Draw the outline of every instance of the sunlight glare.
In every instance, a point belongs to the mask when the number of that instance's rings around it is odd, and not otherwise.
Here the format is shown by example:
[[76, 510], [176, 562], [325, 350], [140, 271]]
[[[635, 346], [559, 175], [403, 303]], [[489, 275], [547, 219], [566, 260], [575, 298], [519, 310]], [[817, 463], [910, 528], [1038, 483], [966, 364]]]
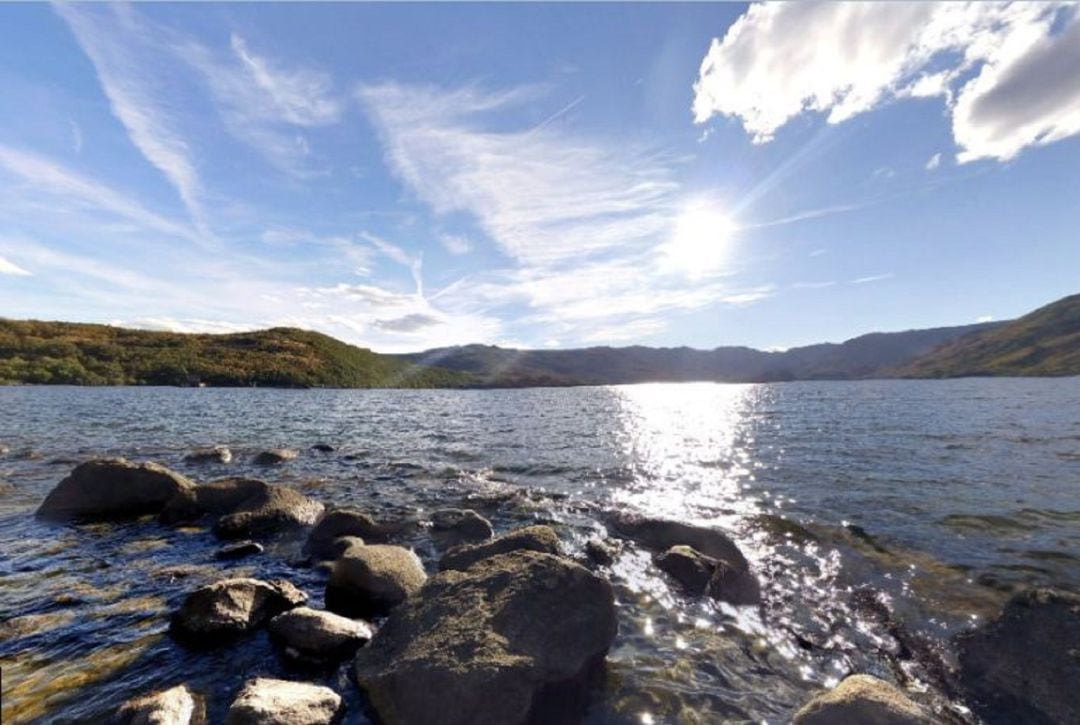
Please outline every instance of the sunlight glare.
[[721, 208], [712, 203], [699, 202], [686, 207], [676, 219], [671, 238], [663, 248], [664, 266], [684, 274], [692, 280], [718, 271], [727, 260], [732, 236], [736, 228], [734, 224]]

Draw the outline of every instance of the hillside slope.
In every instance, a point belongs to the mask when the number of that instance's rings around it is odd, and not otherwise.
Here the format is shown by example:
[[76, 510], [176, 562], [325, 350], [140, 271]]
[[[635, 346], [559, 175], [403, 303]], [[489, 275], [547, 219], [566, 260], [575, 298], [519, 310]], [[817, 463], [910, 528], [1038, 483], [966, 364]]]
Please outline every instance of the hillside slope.
[[898, 369], [895, 374], [907, 377], [1020, 376], [1055, 376], [1080, 375], [1080, 294], [1061, 299], [1000, 327], [954, 340]]
[[349, 345], [323, 334], [290, 328], [276, 328], [255, 332], [219, 335], [174, 333], [124, 329], [104, 325], [52, 322], [0, 320], [0, 384], [22, 383], [96, 385], [184, 385], [304, 387], [437, 387], [456, 386], [468, 382], [467, 376], [441, 369], [426, 368]]

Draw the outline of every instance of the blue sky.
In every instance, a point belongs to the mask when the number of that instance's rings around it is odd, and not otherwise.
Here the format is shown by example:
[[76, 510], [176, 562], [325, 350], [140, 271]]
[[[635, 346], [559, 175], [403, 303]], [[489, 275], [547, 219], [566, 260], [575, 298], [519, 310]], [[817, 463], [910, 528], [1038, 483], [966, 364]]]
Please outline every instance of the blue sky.
[[643, 5], [339, 4], [3, 5], [0, 16], [0, 316], [104, 322], [160, 329], [226, 331], [288, 324], [318, 330], [379, 350], [400, 351], [471, 342], [537, 347], [637, 344], [779, 348], [893, 330], [1010, 318], [1080, 288], [1080, 20], [1075, 6], [1044, 4]]

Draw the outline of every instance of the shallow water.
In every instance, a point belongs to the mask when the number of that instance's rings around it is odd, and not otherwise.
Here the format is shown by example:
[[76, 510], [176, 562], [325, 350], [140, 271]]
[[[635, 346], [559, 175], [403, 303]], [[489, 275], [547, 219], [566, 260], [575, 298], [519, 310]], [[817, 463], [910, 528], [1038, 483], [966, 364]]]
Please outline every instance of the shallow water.
[[[1033, 583], [1077, 588], [1080, 574], [1080, 378], [1045, 380], [876, 381], [737, 385], [698, 384], [491, 391], [371, 391], [131, 388], [0, 388], [0, 442], [12, 450], [0, 458], [0, 608], [4, 722], [95, 720], [132, 695], [185, 681], [209, 696], [212, 714], [220, 716], [244, 680], [260, 673], [326, 682], [350, 699], [350, 720], [364, 722], [362, 701], [345, 670], [298, 672], [281, 663], [263, 634], [213, 653], [188, 653], [165, 635], [168, 614], [192, 588], [227, 571], [289, 578], [320, 604], [325, 575], [298, 562], [298, 541], [277, 541], [266, 555], [226, 565], [212, 559], [218, 544], [206, 530], [165, 528], [153, 522], [72, 526], [37, 523], [30, 514], [46, 493], [79, 460], [104, 454], [155, 460], [202, 480], [242, 472], [297, 486], [321, 501], [361, 505], [384, 517], [419, 516], [441, 506], [467, 505], [488, 516], [499, 531], [538, 521], [553, 522], [575, 553], [614, 508], [720, 525], [735, 534], [763, 580], [766, 601], [762, 612], [685, 598], [656, 572], [648, 553], [628, 544], [610, 571], [619, 599], [620, 633], [609, 659], [607, 682], [588, 715], [589, 722], [784, 722], [814, 692], [853, 671], [868, 671], [924, 691], [923, 702], [969, 720], [935, 672], [935, 661], [949, 662], [948, 637], [995, 613], [1010, 592]], [[227, 444], [237, 457], [230, 465], [191, 466], [182, 460], [192, 447]], [[247, 463], [257, 451], [279, 446], [299, 447], [301, 458], [268, 471]], [[438, 551], [424, 531], [410, 540], [432, 570]], [[335, 445], [333, 454], [306, 451], [316, 441]]]

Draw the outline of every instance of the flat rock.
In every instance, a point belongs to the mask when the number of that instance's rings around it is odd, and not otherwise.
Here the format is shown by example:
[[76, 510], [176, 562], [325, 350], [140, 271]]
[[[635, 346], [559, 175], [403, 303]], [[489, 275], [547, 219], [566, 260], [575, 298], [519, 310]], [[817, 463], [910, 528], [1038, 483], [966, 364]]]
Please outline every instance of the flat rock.
[[493, 529], [489, 521], [471, 509], [443, 509], [433, 513], [431, 517], [433, 534], [445, 544], [456, 545], [468, 542], [477, 542], [491, 539], [493, 535]]
[[393, 612], [368, 646], [358, 652], [354, 666], [356, 678], [383, 722], [405, 724], [436, 723], [440, 725], [499, 725], [529, 722], [572, 722], [580, 719], [586, 705], [589, 686], [594, 683], [617, 629], [613, 591], [608, 581], [561, 557], [530, 551], [517, 551], [485, 558], [464, 571], [451, 570], [440, 573]]
[[732, 539], [722, 532], [713, 528], [619, 512], [609, 517], [608, 523], [615, 532], [638, 543], [648, 549], [661, 553], [676, 545], [686, 545], [709, 557], [726, 561], [735, 568], [749, 571], [749, 564], [744, 555]]
[[385, 614], [421, 588], [427, 577], [419, 558], [409, 549], [391, 545], [364, 545], [350, 548], [335, 561], [326, 590], [326, 605], [331, 611], [348, 616], [370, 617]]
[[189, 463], [198, 464], [209, 464], [213, 463], [228, 464], [233, 460], [233, 455], [230, 449], [225, 446], [212, 446], [214, 447], [196, 449], [185, 456], [184, 460]]
[[859, 674], [847, 677], [834, 689], [816, 697], [796, 713], [793, 719], [793, 725], [933, 725], [933, 721], [919, 706], [896, 687], [872, 676]]
[[170, 630], [177, 638], [195, 646], [213, 646], [223, 643], [222, 639], [238, 636], [257, 628], [276, 615], [306, 603], [307, 595], [285, 580], [264, 581], [251, 578], [234, 578], [219, 581], [202, 587], [189, 594], [180, 608], [172, 616]]
[[372, 638], [373, 632], [370, 624], [328, 612], [304, 607], [298, 607], [278, 615], [269, 622], [268, 629], [272, 637], [284, 647], [287, 654], [300, 661], [335, 661], [347, 658]]
[[161, 511], [171, 498], [196, 487], [191, 480], [156, 463], [134, 463], [122, 458], [114, 459], [96, 459], [80, 464], [50, 492], [36, 512], [39, 518], [51, 520], [104, 520], [137, 516]]
[[476, 544], [465, 544], [451, 549], [440, 558], [439, 565], [440, 570], [464, 570], [479, 561], [489, 557], [514, 551], [532, 551], [556, 555], [562, 555], [562, 546], [557, 534], [551, 527], [544, 525], [535, 525], [515, 530], [484, 543]]
[[318, 559], [332, 559], [337, 557], [334, 541], [342, 536], [358, 537], [368, 542], [385, 543], [397, 535], [405, 532], [416, 526], [411, 522], [379, 522], [362, 510], [350, 507], [340, 507], [328, 510], [322, 515], [311, 532], [305, 545], [305, 550], [309, 556]]
[[253, 464], [266, 466], [273, 465], [278, 465], [295, 459], [299, 456], [299, 452], [294, 449], [279, 448], [261, 452], [254, 457]]
[[231, 560], [259, 554], [264, 551], [264, 547], [259, 543], [252, 541], [243, 541], [227, 545], [215, 552], [215, 558], [219, 560]]
[[115, 721], [120, 725], [200, 725], [206, 722], [205, 701], [197, 696], [185, 685], [181, 684], [171, 688], [132, 699], [124, 703], [117, 711]]
[[255, 678], [246, 683], [230, 707], [225, 721], [227, 725], [327, 725], [338, 722], [344, 714], [344, 703], [341, 696], [328, 687], [306, 683], [267, 678]]
[[960, 668], [960, 682], [969, 695], [968, 702], [989, 723], [1080, 723], [1080, 594], [1041, 588], [1018, 593], [1007, 602], [1000, 616], [982, 627], [956, 637]]

